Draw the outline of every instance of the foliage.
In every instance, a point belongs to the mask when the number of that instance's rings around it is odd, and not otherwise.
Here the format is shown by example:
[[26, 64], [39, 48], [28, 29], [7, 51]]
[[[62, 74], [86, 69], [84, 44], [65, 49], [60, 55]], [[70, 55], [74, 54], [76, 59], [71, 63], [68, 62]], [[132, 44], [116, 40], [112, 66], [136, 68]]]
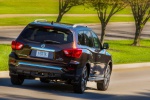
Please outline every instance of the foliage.
[[88, 6], [92, 7], [97, 11], [98, 17], [101, 23], [102, 27], [101, 30], [102, 28], [101, 33], [101, 42], [103, 43], [104, 40], [106, 27], [112, 16], [118, 12], [124, 9], [127, 5], [127, 4], [122, 1], [124, 0], [85, 0], [87, 5], [90, 5]]
[[75, 6], [80, 5], [83, 3], [82, 0], [59, 0], [59, 12], [56, 22], [60, 22], [64, 14], [68, 12], [71, 8]]
[[127, 4], [128, 2], [130, 6], [131, 7], [135, 22], [136, 29], [135, 36], [134, 40], [133, 45], [138, 46], [140, 45], [140, 36], [143, 29], [147, 21], [149, 20], [150, 16], [150, 0], [126, 0]]

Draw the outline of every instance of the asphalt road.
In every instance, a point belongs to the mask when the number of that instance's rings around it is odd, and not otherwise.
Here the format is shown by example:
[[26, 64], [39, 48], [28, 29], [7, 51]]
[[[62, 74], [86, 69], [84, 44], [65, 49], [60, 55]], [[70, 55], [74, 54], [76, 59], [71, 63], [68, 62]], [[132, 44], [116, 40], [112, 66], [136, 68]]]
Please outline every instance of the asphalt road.
[[140, 69], [114, 70], [113, 71], [109, 88], [107, 91], [98, 91], [94, 82], [89, 82], [87, 86], [87, 89], [84, 94], [77, 94], [73, 93], [72, 88], [71, 86], [62, 84], [52, 84], [54, 83], [48, 84], [40, 83], [40, 81], [38, 80], [25, 80], [24, 84], [21, 86], [13, 86], [10, 82], [9, 75], [8, 77], [8, 72], [0, 72], [0, 100], [35, 100], [33, 99], [40, 100], [97, 100], [95, 99], [100, 100], [150, 100], [150, 68], [138, 68]]
[[[114, 40], [118, 39], [116, 40], [123, 39], [132, 39], [134, 38], [135, 28], [134, 23], [120, 22], [116, 23], [109, 23], [106, 30], [106, 38], [104, 39], [109, 40]], [[0, 27], [0, 44], [7, 43], [11, 43], [11, 41], [15, 39], [17, 37], [24, 27], [20, 26], [21, 27]], [[149, 26], [150, 28], [150, 23], [147, 23], [143, 31], [142, 32], [141, 38], [150, 38], [150, 31]], [[100, 36], [101, 30], [100, 24], [94, 24], [96, 25], [92, 24], [91, 25], [89, 24], [86, 25], [91, 28]]]

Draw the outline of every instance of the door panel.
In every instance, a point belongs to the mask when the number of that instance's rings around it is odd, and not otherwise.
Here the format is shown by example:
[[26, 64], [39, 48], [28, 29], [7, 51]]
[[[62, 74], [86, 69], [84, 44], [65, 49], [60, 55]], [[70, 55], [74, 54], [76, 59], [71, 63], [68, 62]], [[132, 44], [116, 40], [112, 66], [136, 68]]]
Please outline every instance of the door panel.
[[95, 62], [93, 68], [92, 69], [94, 78], [95, 77], [103, 77], [105, 67], [106, 63], [104, 59], [105, 57], [105, 50], [101, 50], [100, 47], [101, 49], [101, 45], [97, 35], [93, 32], [90, 33], [92, 33], [94, 46], [95, 52]]

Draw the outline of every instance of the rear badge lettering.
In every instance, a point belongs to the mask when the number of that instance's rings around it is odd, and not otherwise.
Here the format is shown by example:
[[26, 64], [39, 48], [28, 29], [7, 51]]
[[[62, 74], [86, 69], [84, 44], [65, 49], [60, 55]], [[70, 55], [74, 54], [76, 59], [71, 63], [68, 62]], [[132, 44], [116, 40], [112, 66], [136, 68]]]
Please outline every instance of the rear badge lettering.
[[43, 44], [42, 43], [41, 48], [45, 48], [45, 44]]

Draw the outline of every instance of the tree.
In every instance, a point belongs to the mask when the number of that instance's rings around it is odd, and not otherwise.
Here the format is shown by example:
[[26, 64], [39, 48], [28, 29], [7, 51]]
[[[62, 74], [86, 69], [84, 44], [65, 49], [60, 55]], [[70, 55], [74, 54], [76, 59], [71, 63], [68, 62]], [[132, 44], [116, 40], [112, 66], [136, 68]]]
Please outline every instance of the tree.
[[59, 12], [56, 22], [60, 22], [64, 14], [68, 12], [72, 7], [82, 4], [82, 0], [59, 0]]
[[122, 1], [124, 0], [85, 0], [87, 5], [94, 8], [97, 12], [99, 20], [100, 20], [101, 24], [101, 43], [105, 42], [104, 41], [105, 36], [106, 32], [105, 34], [106, 27], [109, 21], [113, 15], [122, 10], [128, 5]]
[[139, 46], [140, 44], [140, 37], [143, 29], [147, 21], [149, 20], [150, 16], [150, 0], [126, 0], [129, 4], [132, 10], [133, 15], [134, 17], [136, 29], [135, 34], [134, 43], [133, 41], [133, 46]]

